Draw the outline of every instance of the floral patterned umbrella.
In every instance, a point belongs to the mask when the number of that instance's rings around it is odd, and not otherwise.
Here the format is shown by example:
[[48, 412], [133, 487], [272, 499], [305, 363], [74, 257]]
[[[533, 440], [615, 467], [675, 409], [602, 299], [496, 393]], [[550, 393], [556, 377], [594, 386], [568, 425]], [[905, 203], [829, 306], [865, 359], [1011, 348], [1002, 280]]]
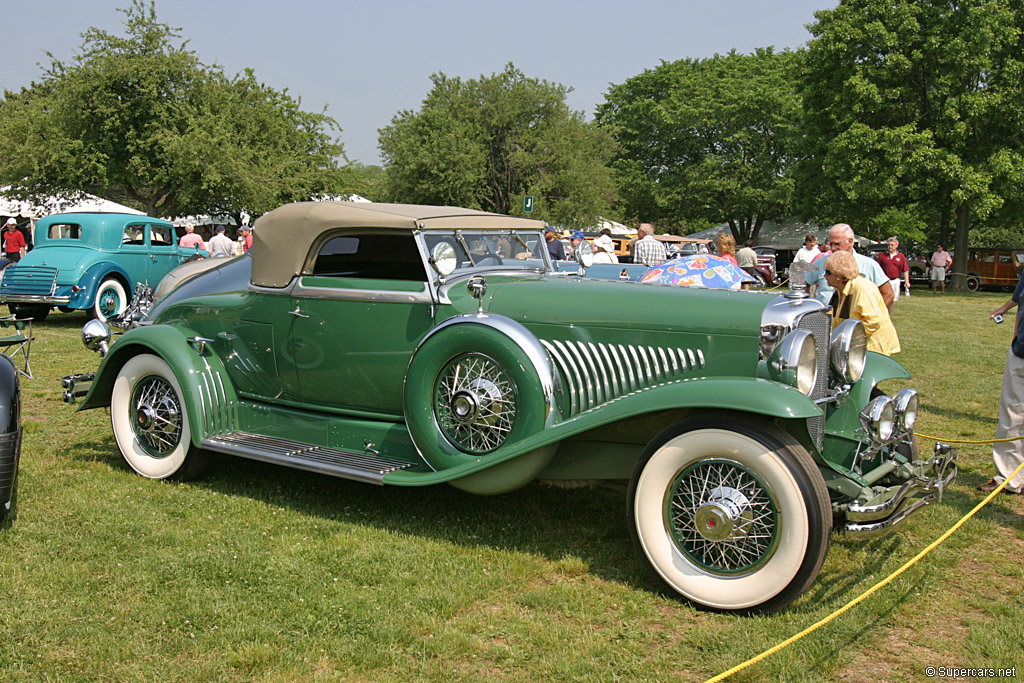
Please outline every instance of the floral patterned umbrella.
[[727, 289], [739, 289], [743, 282], [755, 282], [754, 278], [726, 259], [718, 256], [707, 254], [696, 254], [677, 257], [650, 268], [640, 275], [637, 281], [647, 283], [680, 285]]

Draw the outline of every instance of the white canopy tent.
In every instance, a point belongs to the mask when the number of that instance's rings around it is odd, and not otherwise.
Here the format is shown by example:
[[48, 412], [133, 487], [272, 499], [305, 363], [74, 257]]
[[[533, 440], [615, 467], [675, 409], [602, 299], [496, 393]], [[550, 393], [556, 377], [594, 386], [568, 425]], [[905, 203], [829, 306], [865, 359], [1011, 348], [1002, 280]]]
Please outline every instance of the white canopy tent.
[[145, 213], [121, 204], [86, 193], [76, 197], [52, 197], [39, 204], [35, 204], [10, 198], [7, 194], [9, 186], [0, 188], [0, 215], [35, 219], [57, 213], [85, 212], [123, 213], [142, 215]]

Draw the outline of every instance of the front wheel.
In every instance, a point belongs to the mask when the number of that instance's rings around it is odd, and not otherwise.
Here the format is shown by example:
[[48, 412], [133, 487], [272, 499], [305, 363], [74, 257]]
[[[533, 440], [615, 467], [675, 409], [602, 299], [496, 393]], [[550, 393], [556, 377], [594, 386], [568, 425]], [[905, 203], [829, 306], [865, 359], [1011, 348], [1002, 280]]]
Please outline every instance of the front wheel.
[[101, 282], [97, 291], [94, 304], [90, 310], [91, 317], [104, 321], [112, 317], [122, 314], [127, 306], [128, 300], [124, 286], [117, 280], [110, 277]]
[[980, 289], [981, 285], [981, 280], [979, 277], [972, 275], [968, 275], [966, 279], [966, 286], [968, 290], [972, 292], [976, 292]]
[[189, 420], [181, 398], [183, 394], [179, 383], [168, 364], [161, 358], [148, 354], [141, 354], [128, 360], [117, 375], [111, 397], [110, 414], [116, 442], [125, 460], [134, 471], [148, 478], [186, 480], [199, 476], [206, 465], [207, 455], [192, 444]]
[[724, 611], [773, 611], [791, 603], [813, 583], [828, 551], [831, 529], [831, 505], [823, 478], [807, 451], [791, 436], [770, 423], [744, 415], [731, 420], [705, 415], [686, 419], [655, 438], [637, 464], [629, 487], [627, 518], [636, 548], [664, 589], [704, 607]]

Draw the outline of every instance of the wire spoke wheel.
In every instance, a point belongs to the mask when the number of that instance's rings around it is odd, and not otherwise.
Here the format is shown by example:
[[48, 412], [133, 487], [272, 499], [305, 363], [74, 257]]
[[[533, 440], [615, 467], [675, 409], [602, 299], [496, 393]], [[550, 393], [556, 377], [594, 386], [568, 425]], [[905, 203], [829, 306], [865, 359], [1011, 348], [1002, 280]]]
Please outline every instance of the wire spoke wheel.
[[515, 385], [501, 366], [490, 357], [476, 353], [467, 353], [455, 357], [444, 366], [438, 376], [434, 393], [434, 409], [437, 423], [445, 437], [454, 445], [467, 452], [476, 453], [490, 452], [502, 445], [512, 432], [517, 414], [517, 403]]
[[134, 389], [131, 404], [133, 412], [133, 429], [140, 446], [151, 455], [159, 457], [171, 453], [180, 443], [182, 432], [181, 408], [173, 387], [163, 377], [152, 375], [142, 379]]
[[693, 464], [680, 473], [668, 490], [666, 498], [666, 517], [671, 536], [682, 554], [707, 572], [726, 576], [744, 573], [755, 569], [770, 557], [776, 546], [780, 522], [777, 503], [763, 480], [738, 462], [722, 459], [712, 459]]

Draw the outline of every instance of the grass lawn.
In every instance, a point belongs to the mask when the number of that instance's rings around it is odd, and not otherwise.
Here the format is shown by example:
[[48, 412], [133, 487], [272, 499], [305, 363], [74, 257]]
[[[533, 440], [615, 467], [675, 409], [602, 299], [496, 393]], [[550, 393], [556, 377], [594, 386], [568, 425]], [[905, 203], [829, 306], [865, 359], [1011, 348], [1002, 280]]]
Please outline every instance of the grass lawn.
[[[25, 432], [16, 517], [0, 526], [0, 681], [403, 681], [417, 680], [698, 681], [722, 672], [828, 615], [896, 569], [953, 524], [981, 499], [972, 489], [992, 474], [986, 445], [961, 446], [961, 476], [940, 505], [930, 506], [884, 538], [858, 542], [837, 535], [817, 583], [795, 604], [779, 614], [750, 618], [706, 613], [658, 594], [632, 550], [625, 523], [625, 491], [608, 488], [558, 488], [537, 484], [500, 497], [476, 497], [445, 486], [423, 489], [381, 488], [219, 456], [205, 477], [187, 484], [156, 482], [132, 474], [116, 450], [106, 409], [77, 413], [60, 401], [60, 376], [96, 368], [98, 358], [83, 348], [78, 337], [84, 314], [55, 314], [35, 328], [34, 379], [22, 382]], [[1002, 495], [906, 574], [834, 622], [731, 679], [739, 681], [927, 681], [926, 667], [1012, 667], [1024, 677], [1024, 497]], [[904, 351], [896, 357], [911, 371], [922, 398], [919, 432], [951, 439], [991, 439], [1012, 324], [994, 325], [987, 317], [1008, 293], [934, 295], [921, 289], [897, 304], [894, 317]]]

